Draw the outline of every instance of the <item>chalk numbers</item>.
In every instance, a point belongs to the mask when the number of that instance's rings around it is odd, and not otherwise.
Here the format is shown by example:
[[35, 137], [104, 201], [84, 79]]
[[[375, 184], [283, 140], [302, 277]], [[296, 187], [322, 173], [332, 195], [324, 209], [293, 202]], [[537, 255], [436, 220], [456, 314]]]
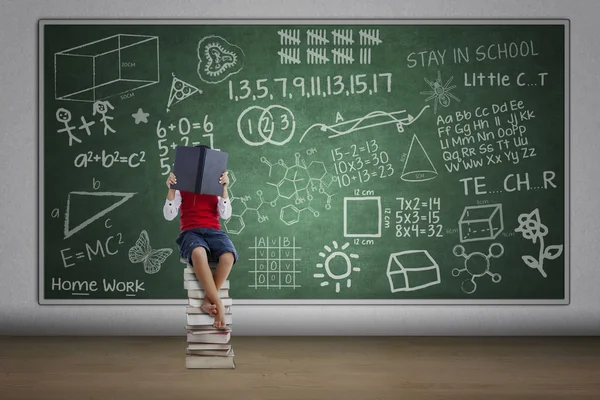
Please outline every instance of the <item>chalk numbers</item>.
[[379, 92], [390, 93], [392, 89], [392, 73], [387, 73], [373, 74], [359, 74], [347, 76], [338, 75], [332, 76], [312, 76], [306, 77], [298, 76], [290, 78], [259, 79], [253, 82], [249, 80], [242, 80], [235, 82], [231, 79], [228, 83], [228, 98], [237, 102], [249, 99], [254, 101], [266, 98], [270, 100], [279, 99], [308, 98], [312, 97], [345, 96], [366, 94], [373, 95]]
[[[440, 215], [442, 209], [441, 205], [441, 201], [440, 197], [423, 199], [417, 197], [413, 198], [405, 198], [401, 197], [396, 199], [399, 203], [395, 215], [395, 229], [396, 237], [401, 237], [405, 238], [410, 237], [443, 237], [443, 226]], [[390, 227], [388, 222], [385, 227]]]
[[[168, 155], [169, 151], [169, 147], [173, 150], [178, 146], [195, 146], [200, 144], [200, 140], [197, 140], [189, 134], [194, 130], [199, 130], [203, 132], [202, 137], [209, 140], [208, 146], [213, 149], [213, 135], [214, 125], [209, 119], [209, 115], [205, 115], [202, 122], [191, 122], [188, 117], [183, 117], [178, 120], [176, 124], [172, 122], [168, 124], [163, 124], [161, 120], [158, 121], [156, 126], [157, 144], [159, 150], [160, 166], [162, 175], [168, 175], [171, 171], [171, 165], [168, 163], [170, 158]], [[177, 129], [180, 135], [179, 140], [167, 138], [168, 131], [173, 131]]]
[[[263, 132], [263, 134], [267, 133], [269, 135], [269, 139], [272, 136], [274, 131], [286, 131], [290, 126], [290, 120], [287, 114], [281, 114], [278, 118], [270, 113], [261, 117], [258, 121], [258, 126], [259, 130]], [[254, 133], [252, 128], [255, 123], [251, 118], [248, 118], [248, 131], [251, 135]]]
[[373, 179], [383, 179], [392, 176], [395, 171], [391, 164], [389, 155], [386, 151], [382, 150], [374, 139], [351, 145], [348, 149], [336, 148], [331, 150], [331, 155], [334, 162], [334, 168], [338, 178], [337, 180], [339, 187], [346, 187], [358, 183], [366, 183]]
[[110, 152], [103, 149], [100, 153], [95, 153], [92, 151], [88, 151], [84, 153], [80, 153], [74, 160], [74, 166], [78, 168], [83, 168], [87, 167], [91, 164], [97, 163], [101, 165], [105, 168], [110, 168], [115, 165], [120, 164], [126, 165], [133, 169], [141, 165], [140, 164], [145, 162], [145, 151], [141, 151], [136, 153], [124, 154], [119, 151], [114, 151]]

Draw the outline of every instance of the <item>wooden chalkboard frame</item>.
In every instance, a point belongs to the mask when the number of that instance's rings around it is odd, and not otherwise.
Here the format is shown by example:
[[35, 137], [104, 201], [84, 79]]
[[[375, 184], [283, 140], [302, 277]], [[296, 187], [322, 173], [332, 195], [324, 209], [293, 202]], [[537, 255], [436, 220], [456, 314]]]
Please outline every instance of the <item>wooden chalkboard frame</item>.
[[151, 24], [172, 25], [184, 24], [215, 25], [235, 24], [258, 25], [272, 25], [286, 23], [301, 25], [317, 24], [326, 25], [336, 24], [369, 25], [434, 25], [438, 24], [487, 25], [499, 24], [506, 25], [522, 25], [551, 24], [564, 26], [564, 69], [565, 73], [564, 146], [565, 176], [564, 194], [565, 210], [564, 251], [564, 298], [551, 300], [503, 299], [494, 300], [476, 299], [472, 300], [434, 299], [390, 299], [372, 300], [350, 299], [337, 300], [331, 299], [270, 299], [266, 300], [248, 299], [235, 299], [236, 305], [351, 305], [356, 304], [385, 305], [570, 305], [570, 20], [556, 18], [514, 19], [457, 19], [451, 18], [431, 19], [290, 19], [101, 19], [40, 19], [38, 26], [38, 156], [37, 164], [38, 178], [38, 237], [38, 304], [43, 305], [53, 304], [108, 305], [187, 305], [187, 299], [151, 299], [147, 300], [133, 299], [95, 299], [91, 300], [73, 299], [46, 299], [44, 291], [44, 173], [44, 50], [44, 26], [58, 24], [119, 25]]

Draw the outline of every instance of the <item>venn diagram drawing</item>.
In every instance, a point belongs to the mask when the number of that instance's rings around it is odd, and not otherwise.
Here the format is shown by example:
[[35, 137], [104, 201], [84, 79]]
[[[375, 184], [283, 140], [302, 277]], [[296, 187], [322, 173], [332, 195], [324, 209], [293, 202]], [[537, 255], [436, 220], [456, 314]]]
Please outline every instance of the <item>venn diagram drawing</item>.
[[294, 117], [291, 111], [286, 107], [279, 105], [272, 105], [267, 107], [252, 106], [244, 110], [240, 115], [237, 121], [237, 128], [241, 139], [249, 146], [260, 146], [265, 144], [269, 144], [277, 146], [282, 146], [289, 142], [293, 137], [295, 131], [296, 125]]

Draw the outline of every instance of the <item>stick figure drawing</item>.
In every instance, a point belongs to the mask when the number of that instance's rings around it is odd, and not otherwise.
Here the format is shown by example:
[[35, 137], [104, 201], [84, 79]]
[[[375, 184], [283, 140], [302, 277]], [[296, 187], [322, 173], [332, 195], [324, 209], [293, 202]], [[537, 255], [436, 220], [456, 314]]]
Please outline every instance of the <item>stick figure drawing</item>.
[[110, 102], [98, 100], [94, 103], [93, 108], [93, 115], [99, 114], [103, 116], [100, 121], [104, 123], [104, 135], [107, 135], [108, 130], [109, 131], [115, 134], [115, 130], [109, 125], [107, 121], [113, 119], [113, 117], [107, 115], [109, 108], [114, 111], [114, 108]]

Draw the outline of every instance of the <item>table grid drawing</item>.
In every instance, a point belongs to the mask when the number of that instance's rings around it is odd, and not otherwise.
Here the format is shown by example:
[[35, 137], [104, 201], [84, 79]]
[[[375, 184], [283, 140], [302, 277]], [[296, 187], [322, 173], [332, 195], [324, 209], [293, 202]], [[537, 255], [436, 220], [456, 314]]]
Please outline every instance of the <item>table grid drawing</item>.
[[[250, 248], [254, 250], [254, 258], [249, 259], [254, 262], [254, 269], [248, 272], [254, 274], [254, 283], [248, 286], [256, 289], [260, 288], [264, 288], [268, 289], [273, 288], [281, 289], [286, 288], [298, 288], [302, 286], [296, 283], [296, 274], [301, 273], [296, 268], [296, 261], [301, 261], [296, 256], [296, 249], [300, 248], [295, 246], [295, 238], [292, 238], [290, 245], [282, 245], [282, 237], [277, 238], [277, 245], [269, 245], [269, 237], [265, 237], [265, 246], [259, 245], [259, 238], [255, 236], [255, 241], [254, 246]], [[282, 250], [284, 253], [282, 258]], [[291, 258], [289, 256], [291, 251]]]

